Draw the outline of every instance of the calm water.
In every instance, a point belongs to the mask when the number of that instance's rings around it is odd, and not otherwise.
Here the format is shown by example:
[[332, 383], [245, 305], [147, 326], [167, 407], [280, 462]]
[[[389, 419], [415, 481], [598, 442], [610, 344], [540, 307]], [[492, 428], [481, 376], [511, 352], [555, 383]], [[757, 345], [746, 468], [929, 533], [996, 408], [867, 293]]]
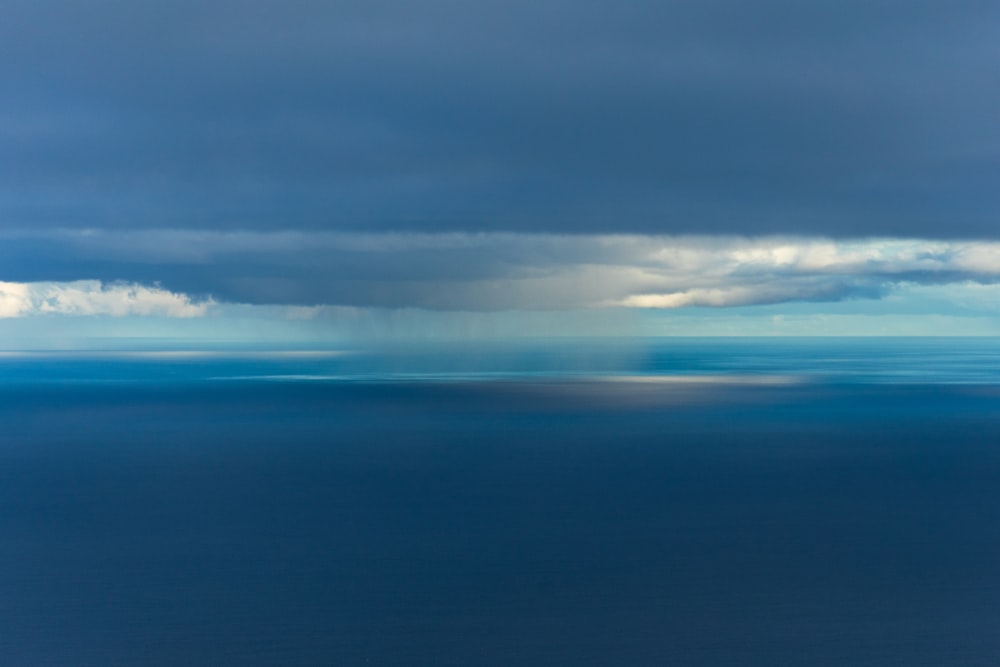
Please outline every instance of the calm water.
[[991, 340], [786, 341], [677, 341], [631, 345], [563, 343], [512, 348], [461, 346], [307, 354], [39, 354], [0, 356], [0, 665], [762, 665], [1000, 665], [1000, 342]]

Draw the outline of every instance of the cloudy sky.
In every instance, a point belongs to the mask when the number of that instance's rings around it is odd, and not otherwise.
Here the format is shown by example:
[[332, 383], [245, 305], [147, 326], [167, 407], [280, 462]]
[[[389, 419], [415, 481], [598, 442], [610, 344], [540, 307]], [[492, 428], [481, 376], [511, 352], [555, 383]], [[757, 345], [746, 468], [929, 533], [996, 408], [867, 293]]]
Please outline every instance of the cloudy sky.
[[8, 0], [0, 27], [0, 348], [47, 340], [68, 345], [88, 337], [354, 339], [415, 336], [737, 334], [1000, 334], [1000, 4], [973, 0], [636, 0], [428, 1], [98, 0]]

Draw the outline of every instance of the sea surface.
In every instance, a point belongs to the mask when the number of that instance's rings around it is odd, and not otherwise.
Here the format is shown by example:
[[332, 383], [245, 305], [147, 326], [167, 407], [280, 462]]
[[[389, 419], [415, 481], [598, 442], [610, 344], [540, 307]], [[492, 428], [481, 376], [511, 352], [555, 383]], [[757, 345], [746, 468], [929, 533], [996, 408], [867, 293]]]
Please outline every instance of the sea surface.
[[1000, 339], [663, 339], [303, 350], [151, 349], [0, 354], [0, 664], [7, 667], [151, 665], [634, 666], [1000, 665]]

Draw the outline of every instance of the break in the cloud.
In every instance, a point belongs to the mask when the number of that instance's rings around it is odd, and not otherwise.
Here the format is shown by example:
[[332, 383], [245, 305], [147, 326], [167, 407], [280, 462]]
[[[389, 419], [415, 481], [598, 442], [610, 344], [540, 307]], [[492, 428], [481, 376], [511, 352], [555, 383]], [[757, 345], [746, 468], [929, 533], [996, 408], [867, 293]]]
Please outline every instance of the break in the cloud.
[[52, 282], [22, 283], [0, 282], [0, 318], [13, 318], [39, 315], [106, 316], [117, 317], [140, 316], [156, 316], [178, 318], [189, 318], [204, 315], [212, 304], [208, 301], [196, 302], [185, 295], [171, 292], [160, 288], [134, 284], [117, 284], [105, 285], [95, 280], [83, 280], [65, 283]]
[[23, 282], [64, 281], [80, 278], [161, 285], [172, 293], [153, 290], [136, 302], [175, 299], [179, 313], [202, 306], [179, 293], [231, 303], [304, 307], [287, 311], [300, 318], [315, 306], [491, 311], [510, 309], [570, 309], [607, 307], [678, 308], [693, 306], [726, 307], [884, 297], [899, 286], [1000, 283], [1000, 242], [899, 239], [838, 240], [795, 237], [742, 237], [480, 233], [449, 233], [225, 232], [158, 230], [123, 232], [61, 230], [57, 232], [9, 232], [0, 239], [7, 279]]

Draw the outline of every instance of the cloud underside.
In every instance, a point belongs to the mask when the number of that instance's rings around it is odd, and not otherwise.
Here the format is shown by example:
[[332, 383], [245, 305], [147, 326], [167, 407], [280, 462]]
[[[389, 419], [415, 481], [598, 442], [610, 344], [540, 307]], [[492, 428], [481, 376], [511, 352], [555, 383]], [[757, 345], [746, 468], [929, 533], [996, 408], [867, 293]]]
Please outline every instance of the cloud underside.
[[692, 233], [998, 238], [1000, 207], [1000, 86], [994, 85], [1000, 46], [1000, 3], [983, 1], [794, 0], [508, 0], [497, 2], [382, 0], [175, 0], [169, 3], [126, 0], [22, 0], [3, 3], [0, 129], [0, 223], [7, 225], [137, 228], [160, 227], [349, 230]]
[[1000, 282], [1000, 243], [885, 239], [844, 241], [815, 238], [433, 233], [424, 234], [299, 232], [265, 233], [152, 230], [123, 233], [61, 230], [57, 233], [9, 233], [0, 239], [6, 283], [0, 283], [0, 316], [13, 317], [45, 314], [194, 317], [210, 312], [214, 303], [290, 306], [288, 313], [299, 318], [321, 314], [326, 307], [395, 308], [484, 311], [607, 308], [672, 309], [690, 307], [725, 307], [880, 298], [902, 285], [992, 284]]

